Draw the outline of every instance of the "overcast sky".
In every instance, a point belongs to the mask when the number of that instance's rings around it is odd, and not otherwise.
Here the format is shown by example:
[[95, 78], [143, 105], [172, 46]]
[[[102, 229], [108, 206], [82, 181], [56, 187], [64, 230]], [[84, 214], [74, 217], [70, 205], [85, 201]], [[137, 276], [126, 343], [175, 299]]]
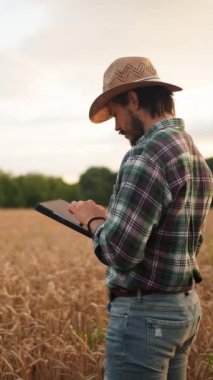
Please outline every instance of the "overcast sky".
[[106, 0], [0, 0], [0, 126], [1, 130], [0, 149], [0, 169], [15, 174], [34, 172], [60, 176], [70, 181], [77, 181], [79, 176], [90, 166], [105, 166], [117, 171], [124, 154], [129, 148], [128, 141], [115, 133], [113, 120], [97, 125], [90, 122], [88, 116], [89, 108], [92, 102], [102, 91], [102, 77], [105, 70], [114, 59], [123, 56], [142, 56], [150, 58], [162, 79], [181, 86], [185, 90], [175, 95], [177, 115], [184, 118], [187, 130], [193, 137], [204, 157], [213, 156], [213, 25], [212, 21], [213, 7], [213, 0]]

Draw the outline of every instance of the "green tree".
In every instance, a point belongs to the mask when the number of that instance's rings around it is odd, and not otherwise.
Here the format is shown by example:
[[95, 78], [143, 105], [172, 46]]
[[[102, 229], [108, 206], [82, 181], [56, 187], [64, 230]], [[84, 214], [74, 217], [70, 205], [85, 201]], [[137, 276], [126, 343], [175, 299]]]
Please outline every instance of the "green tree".
[[34, 173], [26, 175], [17, 177], [16, 181], [17, 181], [18, 186], [21, 191], [22, 195], [22, 203], [21, 207], [34, 207], [37, 202], [61, 198], [69, 201], [73, 199], [79, 199], [78, 192], [78, 185], [70, 185], [64, 182], [61, 178], [46, 176], [39, 174], [32, 174]]
[[47, 200], [48, 198], [48, 185], [47, 180], [44, 175], [31, 173], [32, 174], [22, 175], [16, 178], [16, 180], [18, 187], [19, 187], [22, 194], [22, 203], [21, 207], [26, 207], [26, 208], [35, 206], [35, 205], [38, 201]]
[[16, 184], [12, 175], [4, 173], [5, 172], [0, 171], [0, 207], [7, 208], [19, 207], [18, 206], [20, 201], [20, 194], [19, 189]]
[[41, 175], [43, 174], [32, 173], [15, 177], [0, 170], [0, 207], [5, 208], [17, 208], [15, 207], [23, 208], [34, 207], [37, 202], [42, 201], [60, 198], [64, 199], [68, 201], [80, 199], [79, 194], [79, 184], [70, 185], [66, 183], [60, 178]]
[[111, 172], [110, 170], [104, 167], [91, 167], [83, 174], [80, 177], [79, 185], [80, 189], [80, 195], [83, 200], [92, 199], [96, 202], [103, 205], [108, 205], [109, 201], [116, 178], [116, 173]]
[[[92, 199], [96, 202], [105, 206], [107, 206], [112, 192], [114, 182], [115, 183], [117, 174], [104, 167], [91, 167], [82, 174], [78, 183], [70, 185], [66, 183], [59, 177], [44, 176], [43, 174], [32, 173], [15, 177], [0, 170], [0, 207], [5, 208], [13, 208], [17, 207], [22, 208], [35, 207], [37, 202], [42, 201], [60, 198], [69, 201], [82, 199], [83, 200]], [[206, 161], [213, 173], [213, 157], [206, 160]]]
[[79, 185], [77, 184], [68, 184], [64, 182], [61, 178], [49, 177], [47, 177], [48, 191], [48, 200], [60, 198], [68, 201], [75, 200], [79, 200]]

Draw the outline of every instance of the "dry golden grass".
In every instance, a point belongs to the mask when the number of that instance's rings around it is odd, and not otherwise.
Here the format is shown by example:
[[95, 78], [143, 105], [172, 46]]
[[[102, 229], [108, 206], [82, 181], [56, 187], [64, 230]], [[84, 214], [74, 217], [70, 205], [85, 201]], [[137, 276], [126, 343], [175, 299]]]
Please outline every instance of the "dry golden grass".
[[[104, 336], [107, 320], [105, 309], [107, 298], [104, 282], [104, 275], [105, 269], [94, 256], [90, 239], [86, 238], [55, 222], [31, 210], [0, 210], [0, 261], [1, 265], [0, 278], [0, 379], [5, 380], [82, 380], [102, 380], [102, 365], [104, 354]], [[213, 216], [213, 210], [208, 219], [206, 234], [206, 241], [199, 256], [200, 263], [204, 279], [199, 288], [204, 314], [199, 334], [191, 353], [189, 375], [189, 380], [212, 380], [211, 364], [213, 348], [212, 323], [213, 318], [212, 297], [213, 291], [212, 284]]]

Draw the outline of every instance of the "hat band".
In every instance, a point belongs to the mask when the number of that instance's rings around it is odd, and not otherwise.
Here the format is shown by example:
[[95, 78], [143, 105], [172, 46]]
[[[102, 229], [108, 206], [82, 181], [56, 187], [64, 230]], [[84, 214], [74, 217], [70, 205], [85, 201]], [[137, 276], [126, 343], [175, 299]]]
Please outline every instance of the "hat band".
[[[153, 76], [151, 77], [152, 76], [144, 78], [142, 80], [143, 81], [155, 79], [155, 80], [159, 80], [161, 79], [157, 76]], [[138, 80], [135, 81], [142, 81], [140, 80], [142, 79], [138, 79]]]
[[[130, 82], [122, 83], [120, 83], [120, 85], [124, 85], [128, 83], [133, 83], [146, 81], [153, 80], [159, 80], [161, 79], [157, 76], [150, 76], [148, 77], [136, 79]], [[106, 84], [103, 89], [103, 92], [105, 92], [114, 88], [116, 87], [112, 86], [114, 87], [108, 87]]]

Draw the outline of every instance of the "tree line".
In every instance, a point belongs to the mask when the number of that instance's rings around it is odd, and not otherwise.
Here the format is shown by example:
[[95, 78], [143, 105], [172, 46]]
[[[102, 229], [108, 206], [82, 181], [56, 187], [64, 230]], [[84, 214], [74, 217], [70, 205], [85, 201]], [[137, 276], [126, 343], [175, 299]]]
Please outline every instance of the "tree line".
[[60, 198], [68, 201], [75, 200], [81, 200], [92, 199], [98, 203], [107, 206], [109, 201], [113, 186], [117, 174], [104, 167], [92, 167], [80, 176], [79, 182], [75, 184], [67, 184], [62, 178], [42, 175], [43, 174], [33, 173], [16, 176], [0, 171], [0, 208], [33, 208], [37, 202]]
[[[37, 202], [60, 198], [68, 201], [93, 199], [97, 203], [107, 206], [111, 195], [113, 186], [115, 182], [117, 174], [104, 167], [91, 167], [81, 175], [78, 183], [72, 184], [68, 184], [59, 177], [46, 176], [41, 174], [33, 173], [16, 176], [0, 171], [0, 208], [33, 208]], [[213, 157], [206, 160], [206, 161], [213, 173]]]

